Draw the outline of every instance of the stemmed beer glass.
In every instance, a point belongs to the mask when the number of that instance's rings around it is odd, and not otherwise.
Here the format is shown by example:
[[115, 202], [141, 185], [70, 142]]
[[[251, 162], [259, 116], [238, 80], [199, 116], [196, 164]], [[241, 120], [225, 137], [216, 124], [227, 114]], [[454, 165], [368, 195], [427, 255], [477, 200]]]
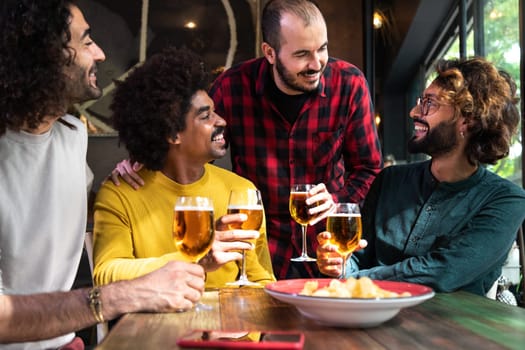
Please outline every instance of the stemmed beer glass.
[[[182, 196], [177, 198], [174, 209], [173, 230], [173, 237], [176, 248], [192, 262], [196, 263], [208, 253], [213, 243], [215, 234], [214, 223], [213, 204], [211, 199], [206, 197], [192, 196]], [[196, 310], [211, 308], [210, 307], [198, 302], [195, 306]]]
[[[245, 213], [248, 217], [248, 219], [241, 223], [237, 222], [229, 224], [229, 229], [259, 230], [261, 226], [263, 218], [263, 206], [260, 192], [255, 189], [233, 189], [230, 194], [227, 212], [229, 214]], [[241, 269], [239, 277], [236, 281], [227, 283], [227, 285], [246, 286], [250, 285], [255, 286], [260, 284], [249, 280], [246, 273], [246, 254], [245, 250], [242, 250], [242, 254]]]
[[308, 191], [316, 186], [313, 184], [298, 184], [292, 186], [291, 189], [289, 201], [289, 208], [292, 218], [301, 225], [302, 233], [302, 251], [301, 256], [293, 258], [290, 261], [301, 262], [312, 262], [317, 260], [307, 255], [307, 225], [314, 217], [308, 213], [309, 208], [317, 206], [317, 202], [309, 206], [305, 203], [308, 196]]
[[344, 279], [346, 275], [346, 265], [347, 257], [358, 247], [362, 232], [362, 223], [359, 205], [355, 203], [337, 203], [334, 210], [329, 215], [327, 219], [326, 230], [331, 233], [330, 244], [337, 246], [337, 252], [343, 257], [343, 261], [341, 278]]

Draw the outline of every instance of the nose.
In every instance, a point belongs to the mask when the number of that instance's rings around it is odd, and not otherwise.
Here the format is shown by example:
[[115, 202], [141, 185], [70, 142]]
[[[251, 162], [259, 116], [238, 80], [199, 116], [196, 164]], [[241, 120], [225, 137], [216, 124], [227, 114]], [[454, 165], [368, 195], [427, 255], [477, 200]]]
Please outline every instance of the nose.
[[104, 52], [103, 51], [97, 44], [93, 42], [93, 44], [91, 45], [93, 57], [96, 62], [100, 62], [105, 61], [106, 57]]
[[317, 71], [321, 70], [321, 69], [323, 65], [322, 60], [322, 56], [318, 53], [314, 53], [312, 56], [312, 57], [308, 64], [308, 69]]
[[227, 123], [221, 116], [214, 112], [212, 113], [214, 113], [216, 117], [216, 121], [215, 124], [219, 126], [226, 126], [227, 124]]
[[417, 104], [413, 106], [409, 113], [409, 116], [413, 119], [417, 117], [421, 117], [421, 110], [418, 105]]

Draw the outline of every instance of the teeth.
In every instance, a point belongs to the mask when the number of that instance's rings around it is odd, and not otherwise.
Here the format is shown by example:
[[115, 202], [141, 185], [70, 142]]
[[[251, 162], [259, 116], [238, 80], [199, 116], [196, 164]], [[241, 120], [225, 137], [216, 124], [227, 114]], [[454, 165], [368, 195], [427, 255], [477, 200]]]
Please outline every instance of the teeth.
[[211, 140], [214, 141], [220, 141], [224, 140], [224, 139], [223, 135], [220, 135], [215, 137]]
[[414, 129], [416, 131], [425, 132], [429, 129], [427, 127], [421, 126], [415, 126]]

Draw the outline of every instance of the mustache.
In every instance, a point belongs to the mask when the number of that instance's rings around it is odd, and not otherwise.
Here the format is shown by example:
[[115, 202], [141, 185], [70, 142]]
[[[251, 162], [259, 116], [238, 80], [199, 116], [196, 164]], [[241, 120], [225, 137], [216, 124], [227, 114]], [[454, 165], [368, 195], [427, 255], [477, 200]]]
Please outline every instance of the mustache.
[[217, 127], [216, 127], [213, 132], [211, 136], [212, 139], [216, 136], [220, 134], [224, 134], [225, 132], [225, 127], [221, 126]]
[[423, 124], [427, 127], [429, 127], [429, 125], [425, 120], [415, 117], [417, 118], [413, 118], [413, 122], [417, 122], [421, 124]]
[[322, 68], [321, 70], [309, 70], [303, 71], [299, 74], [307, 75], [305, 74], [313, 74], [320, 73], [322, 72]]

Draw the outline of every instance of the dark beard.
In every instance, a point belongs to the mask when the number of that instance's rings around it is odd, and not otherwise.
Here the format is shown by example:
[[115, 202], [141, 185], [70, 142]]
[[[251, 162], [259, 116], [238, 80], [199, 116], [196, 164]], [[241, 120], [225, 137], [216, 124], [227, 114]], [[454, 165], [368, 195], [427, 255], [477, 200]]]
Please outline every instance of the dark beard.
[[441, 122], [428, 132], [426, 136], [420, 140], [416, 140], [415, 136], [408, 141], [408, 151], [411, 153], [423, 153], [433, 157], [444, 155], [452, 151], [459, 143], [456, 129], [455, 122]]
[[96, 88], [92, 86], [86, 81], [86, 77], [85, 70], [81, 67], [75, 65], [69, 68], [71, 73], [74, 78], [66, 79], [66, 87], [69, 92], [70, 102], [73, 103], [83, 103], [87, 101], [97, 99], [102, 96], [102, 90], [97, 86]]
[[[318, 84], [314, 86], [310, 86], [306, 87], [298, 84], [294, 81], [294, 77], [292, 73], [291, 73], [286, 69], [277, 55], [275, 66], [278, 74], [282, 82], [290, 89], [300, 92], [304, 93], [308, 93], [317, 90]], [[322, 71], [324, 70], [324, 66], [321, 70]]]

